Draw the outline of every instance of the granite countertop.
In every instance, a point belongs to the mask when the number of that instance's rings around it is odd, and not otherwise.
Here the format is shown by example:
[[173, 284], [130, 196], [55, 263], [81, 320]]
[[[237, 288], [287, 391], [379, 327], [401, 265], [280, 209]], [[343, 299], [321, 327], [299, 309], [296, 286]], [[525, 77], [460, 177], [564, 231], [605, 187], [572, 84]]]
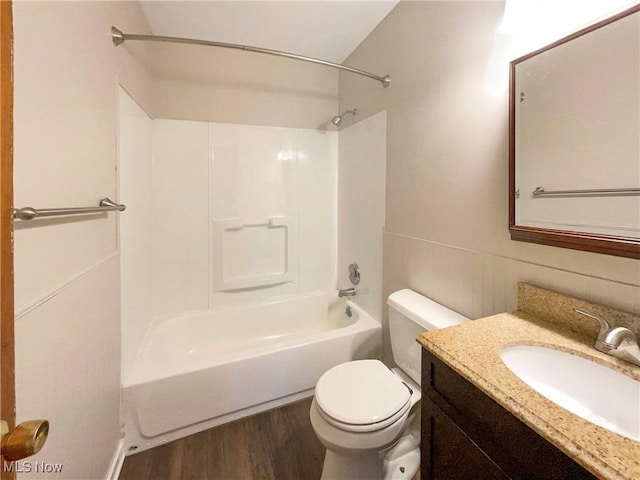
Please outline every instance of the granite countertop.
[[593, 339], [588, 335], [568, 329], [566, 325], [550, 323], [532, 314], [519, 310], [512, 313], [503, 313], [444, 329], [420, 334], [418, 342], [489, 396], [583, 467], [601, 479], [621, 480], [640, 479], [640, 443], [621, 436], [591, 423], [563, 409], [533, 390], [508, 369], [499, 356], [500, 351], [504, 346], [523, 344], [543, 345], [574, 353], [606, 365], [636, 379], [640, 379], [640, 368], [597, 351], [593, 347]]

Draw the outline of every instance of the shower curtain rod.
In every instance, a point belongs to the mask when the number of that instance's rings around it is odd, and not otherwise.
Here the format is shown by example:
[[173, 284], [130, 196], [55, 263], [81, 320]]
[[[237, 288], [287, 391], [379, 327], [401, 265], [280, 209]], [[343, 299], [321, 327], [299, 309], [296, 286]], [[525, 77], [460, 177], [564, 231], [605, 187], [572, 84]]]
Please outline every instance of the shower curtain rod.
[[150, 41], [176, 43], [218, 47], [234, 49], [283, 57], [322, 65], [339, 69], [367, 77], [375, 80], [381, 83], [384, 88], [388, 87], [391, 81], [390, 75], [380, 76], [355, 68], [319, 59], [271, 49], [228, 43], [176, 37], [134, 34], [125, 34], [116, 27], [112, 27], [112, 41], [116, 47], [128, 40]]

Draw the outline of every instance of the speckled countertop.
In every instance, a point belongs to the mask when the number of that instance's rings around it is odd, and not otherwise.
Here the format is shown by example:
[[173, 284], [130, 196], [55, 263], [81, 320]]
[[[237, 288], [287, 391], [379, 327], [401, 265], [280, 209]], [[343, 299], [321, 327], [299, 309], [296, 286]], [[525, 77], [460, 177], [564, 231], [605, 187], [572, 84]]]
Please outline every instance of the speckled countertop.
[[[519, 301], [519, 310], [512, 313], [499, 314], [441, 330], [421, 334], [417, 341], [442, 360], [457, 372], [578, 463], [601, 479], [640, 479], [640, 443], [614, 433], [588, 422], [560, 407], [533, 390], [508, 369], [501, 359], [499, 353], [506, 345], [531, 344], [548, 346], [577, 354], [606, 365], [636, 379], [640, 379], [640, 368], [596, 351], [593, 347], [592, 326], [581, 332], [567, 324], [544, 321], [537, 316], [522, 310], [523, 302]], [[532, 286], [521, 284], [519, 299], [531, 293]], [[541, 288], [536, 293], [550, 293]]]

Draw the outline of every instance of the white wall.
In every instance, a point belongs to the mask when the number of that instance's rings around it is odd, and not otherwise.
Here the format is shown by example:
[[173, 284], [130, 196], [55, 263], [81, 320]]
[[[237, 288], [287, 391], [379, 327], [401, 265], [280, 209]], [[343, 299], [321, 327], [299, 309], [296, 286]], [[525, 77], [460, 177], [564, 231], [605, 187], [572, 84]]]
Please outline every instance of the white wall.
[[121, 435], [119, 419], [120, 409], [120, 344], [119, 259], [115, 254], [106, 260], [60, 288], [56, 295], [19, 319], [16, 324], [16, 369], [17, 421], [45, 418], [50, 422], [50, 433], [46, 444], [41, 452], [27, 460], [62, 465], [62, 473], [48, 475], [41, 473], [21, 474], [18, 478], [99, 479], [107, 477], [117, 454]]
[[348, 75], [340, 75], [340, 110], [357, 106], [363, 118], [387, 109], [387, 155], [384, 295], [398, 288], [412, 288], [472, 318], [515, 308], [516, 280], [528, 279], [542, 286], [587, 299], [600, 301], [625, 310], [640, 311], [640, 261], [513, 241], [508, 232], [508, 96], [506, 89], [487, 88], [486, 78], [495, 78], [506, 87], [507, 63], [498, 70], [492, 60], [505, 46], [497, 31], [503, 12], [503, 2], [400, 2], [346, 61], [369, 70], [391, 73], [392, 83], [388, 89]]
[[382, 317], [382, 281], [383, 233], [385, 217], [386, 131], [386, 112], [383, 111], [339, 131], [338, 205], [338, 256], [337, 271], [339, 288], [348, 288], [352, 286], [348, 277], [348, 265], [354, 261], [358, 264], [361, 274], [361, 282], [356, 286], [357, 295], [353, 300], [379, 322]]
[[267, 55], [260, 55], [234, 50], [196, 47], [188, 45], [165, 44], [152, 46], [149, 66], [155, 77], [153, 84], [153, 114], [155, 118], [163, 118], [317, 129], [335, 129], [329, 120], [337, 113], [338, 73], [334, 69]]
[[151, 279], [153, 266], [152, 259], [148, 252], [152, 242], [153, 191], [150, 180], [153, 164], [153, 121], [125, 90], [120, 87], [119, 94], [118, 138], [118, 174], [120, 199], [126, 200], [127, 210], [119, 218], [120, 269], [122, 360], [121, 364], [122, 378], [132, 365], [137, 349], [152, 318], [153, 306]]
[[[17, 421], [47, 417], [51, 422], [51, 436], [41, 453], [32, 459], [63, 463], [63, 478], [105, 478], [120, 441], [119, 421], [120, 368], [119, 269], [117, 256], [116, 213], [15, 223], [16, 349]], [[95, 205], [104, 195], [118, 201], [116, 174], [117, 79], [143, 103], [149, 101], [150, 80], [126, 48], [115, 49], [109, 34], [111, 25], [118, 24], [126, 30], [149, 31], [138, 4], [129, 2], [14, 2], [15, 56], [15, 175], [15, 205], [45, 208]]]

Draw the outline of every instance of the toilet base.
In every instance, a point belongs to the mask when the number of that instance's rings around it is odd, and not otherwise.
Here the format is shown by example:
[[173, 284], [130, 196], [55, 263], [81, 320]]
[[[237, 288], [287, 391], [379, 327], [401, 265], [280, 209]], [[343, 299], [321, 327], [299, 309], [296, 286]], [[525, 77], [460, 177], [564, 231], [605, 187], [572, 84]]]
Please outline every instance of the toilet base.
[[389, 448], [379, 451], [368, 451], [356, 454], [350, 453], [341, 453], [327, 449], [326, 451], [321, 480], [409, 480], [413, 478], [420, 466], [420, 415], [418, 409], [414, 409], [410, 416], [403, 436]]
[[321, 480], [411, 480], [419, 469], [420, 461], [420, 455], [419, 446], [415, 445], [414, 438], [402, 437], [400, 442], [392, 448], [382, 453], [373, 452], [357, 455], [343, 454], [327, 450], [323, 466]]
[[379, 453], [375, 451], [355, 455], [353, 454], [344, 454], [327, 450], [325, 456], [322, 472], [321, 480], [366, 480], [381, 479], [381, 471], [379, 457]]
[[382, 474], [380, 478], [384, 480], [411, 480], [417, 472], [420, 466], [420, 439], [410, 434], [402, 437], [396, 445], [384, 453], [382, 464]]

